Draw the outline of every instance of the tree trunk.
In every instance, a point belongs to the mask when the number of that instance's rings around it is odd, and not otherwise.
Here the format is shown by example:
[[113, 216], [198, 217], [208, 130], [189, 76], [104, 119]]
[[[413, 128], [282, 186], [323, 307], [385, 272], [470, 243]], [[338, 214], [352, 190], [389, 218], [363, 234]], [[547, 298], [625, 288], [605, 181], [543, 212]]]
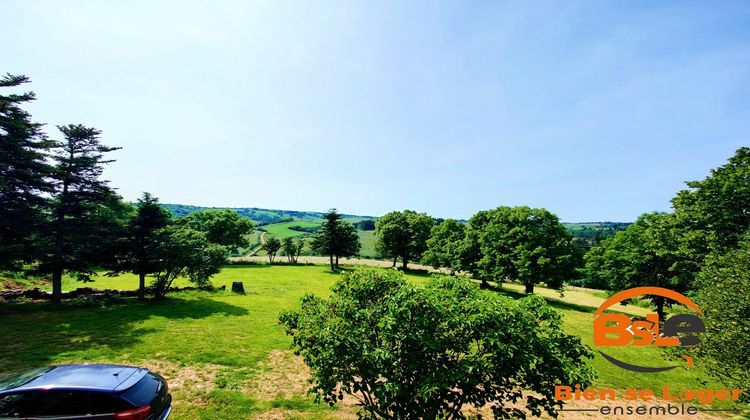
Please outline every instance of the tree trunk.
[[335, 264], [336, 268], [339, 268], [339, 257], [340, 256], [336, 255], [335, 260]]
[[534, 284], [532, 283], [526, 283], [525, 286], [525, 293], [528, 294], [533, 294], [534, 290]]
[[[63, 184], [63, 190], [60, 197], [60, 201], [56, 219], [55, 234], [55, 242], [53, 259], [54, 263], [52, 283], [53, 281], [53, 295], [52, 304], [61, 304], [62, 283], [64, 246], [64, 235], [63, 231], [65, 222], [65, 208], [68, 198], [69, 182], [66, 178]], [[71, 150], [71, 161], [73, 154]]]
[[402, 260], [402, 269], [405, 271], [407, 268], [408, 261], [407, 258], [404, 257]]
[[334, 271], [335, 268], [334, 267], [333, 254], [329, 255], [329, 261], [331, 270]]
[[487, 288], [489, 285], [486, 279], [482, 278], [481, 281], [481, 288]]
[[145, 299], [145, 280], [146, 274], [144, 273], [139, 273], [139, 289], [138, 298], [141, 300]]
[[53, 290], [52, 295], [52, 304], [60, 304], [62, 296], [61, 297], [62, 289], [62, 274], [63, 274], [61, 269], [55, 269], [52, 275], [52, 286]]
[[392, 267], [396, 267], [397, 262], [397, 258], [399, 257], [395, 256], [394, 257]]
[[658, 316], [658, 323], [660, 334], [662, 329], [665, 314], [664, 310], [665, 302], [663, 297], [656, 297], [655, 300], [656, 307], [656, 311]]

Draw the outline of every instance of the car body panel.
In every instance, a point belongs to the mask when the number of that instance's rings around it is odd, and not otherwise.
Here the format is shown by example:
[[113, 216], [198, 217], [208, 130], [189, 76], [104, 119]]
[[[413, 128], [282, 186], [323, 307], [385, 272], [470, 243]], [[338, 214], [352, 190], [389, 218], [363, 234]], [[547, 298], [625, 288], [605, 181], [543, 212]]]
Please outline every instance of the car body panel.
[[114, 392], [122, 383], [130, 382], [134, 384], [148, 372], [146, 369], [128, 366], [96, 364], [72, 364], [54, 366], [49, 370], [16, 387], [0, 392], [0, 394], [11, 391], [18, 391], [41, 390], [54, 388], [59, 389], [78, 389], [106, 391]]
[[[30, 370], [0, 382], [0, 411], [3, 407], [3, 399], [8, 405], [4, 406], [9, 411], [4, 414], [14, 417], [20, 414], [22, 418], [37, 419], [71, 419], [75, 418], [98, 419], [112, 419], [115, 413], [130, 410], [148, 404], [152, 410], [148, 420], [166, 420], [172, 412], [172, 401], [168, 384], [161, 376], [144, 368], [128, 366], [95, 364], [73, 364], [52, 366]], [[17, 400], [17, 396], [27, 396]]]

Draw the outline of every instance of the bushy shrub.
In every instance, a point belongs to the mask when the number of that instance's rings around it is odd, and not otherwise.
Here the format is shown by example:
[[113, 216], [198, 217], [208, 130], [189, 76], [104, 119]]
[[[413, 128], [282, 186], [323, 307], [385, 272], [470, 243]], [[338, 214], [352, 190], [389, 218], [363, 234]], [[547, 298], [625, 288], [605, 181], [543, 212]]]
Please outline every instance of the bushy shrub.
[[298, 310], [283, 313], [280, 317], [292, 339], [295, 350], [312, 369], [313, 391], [317, 398], [332, 405], [348, 393], [359, 399], [365, 415], [372, 417], [415, 418], [462, 417], [462, 409], [490, 404], [497, 417], [524, 418], [527, 412], [517, 407], [524, 406], [532, 415], [539, 415], [544, 411], [553, 416], [560, 404], [553, 399], [553, 387], [559, 383], [588, 385], [595, 375], [583, 360], [593, 354], [578, 338], [562, 333], [560, 316], [540, 297], [532, 296], [516, 300], [483, 290], [470, 281], [448, 276], [433, 277], [423, 286], [415, 286], [407, 282], [401, 273], [390, 270], [361, 269], [343, 275], [334, 287], [332, 297], [326, 300], [309, 294], [304, 297]]
[[744, 390], [743, 397], [745, 401], [750, 402], [750, 360], [747, 356], [750, 352], [750, 270], [750, 240], [746, 239], [740, 243], [740, 248], [721, 255], [711, 255], [707, 258], [706, 265], [697, 278], [698, 292], [696, 298], [698, 304], [704, 312], [704, 320], [707, 329], [702, 338], [701, 352], [711, 365], [707, 371], [732, 387]]

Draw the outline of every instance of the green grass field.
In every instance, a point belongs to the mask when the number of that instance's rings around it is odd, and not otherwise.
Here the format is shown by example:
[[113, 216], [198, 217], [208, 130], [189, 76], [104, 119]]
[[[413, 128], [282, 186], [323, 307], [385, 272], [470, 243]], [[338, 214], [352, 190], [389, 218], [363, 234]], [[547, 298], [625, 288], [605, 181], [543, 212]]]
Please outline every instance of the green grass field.
[[[259, 265], [226, 266], [214, 279], [214, 286], [230, 285], [232, 281], [243, 281], [247, 292], [244, 296], [228, 292], [193, 292], [173, 293], [163, 302], [139, 302], [129, 299], [101, 304], [70, 304], [55, 308], [46, 303], [0, 304], [2, 335], [0, 342], [0, 375], [13, 371], [47, 364], [77, 362], [101, 362], [143, 365], [161, 373], [169, 380], [174, 398], [174, 418], [246, 418], [255, 416], [304, 418], [349, 417], [356, 409], [350, 405], [333, 408], [316, 404], [305, 394], [306, 380], [305, 366], [289, 352], [289, 342], [277, 320], [278, 312], [298, 305], [300, 297], [306, 293], [326, 296], [339, 274], [331, 272], [324, 266], [275, 266]], [[688, 369], [679, 368], [665, 373], [635, 375], [624, 372], [597, 356], [589, 362], [599, 371], [596, 387], [617, 387], [659, 388], [667, 383], [674, 389], [715, 387], [699, 366]], [[562, 299], [557, 292], [542, 288], [537, 288], [562, 314], [566, 331], [581, 336], [585, 343], [592, 344], [591, 325], [593, 310], [602, 298], [584, 291], [569, 291]], [[667, 363], [658, 349], [629, 347], [611, 350], [613, 356], [655, 366]], [[117, 277], [99, 277], [92, 283], [85, 285], [103, 289], [136, 289], [136, 276], [124, 275]], [[486, 292], [520, 297], [518, 286], [509, 285], [499, 290]], [[65, 278], [64, 290], [82, 286], [70, 278]], [[642, 313], [644, 308], [628, 306], [621, 309], [636, 314]], [[408, 275], [410, 281], [421, 284], [426, 276]]]
[[[296, 237], [309, 236], [309, 233], [293, 230], [289, 228], [293, 226], [310, 227], [317, 227], [323, 222], [320, 220], [296, 220], [288, 222], [276, 223], [260, 227], [267, 232], [267, 238], [274, 236], [280, 239], [288, 237]], [[376, 257], [375, 244], [375, 236], [374, 231], [367, 231], [357, 230], [361, 245], [360, 256], [365, 257], [372, 258]], [[362, 218], [348, 218], [344, 220], [354, 223], [363, 219]], [[257, 255], [265, 255], [265, 251], [260, 251]], [[305, 254], [309, 254], [309, 249], [305, 249]], [[254, 233], [257, 235], [257, 229]]]
[[373, 230], [367, 231], [358, 230], [357, 233], [360, 241], [361, 247], [360, 252], [360, 256], [372, 258], [376, 257], [377, 255], [375, 248], [375, 235]]
[[300, 226], [305, 228], [310, 227], [316, 227], [321, 225], [321, 221], [295, 220], [296, 221], [285, 222], [266, 225], [261, 227], [265, 231], [272, 235], [282, 239], [286, 237], [295, 237], [307, 235], [307, 232], [298, 231], [290, 229], [289, 228], [293, 226]]

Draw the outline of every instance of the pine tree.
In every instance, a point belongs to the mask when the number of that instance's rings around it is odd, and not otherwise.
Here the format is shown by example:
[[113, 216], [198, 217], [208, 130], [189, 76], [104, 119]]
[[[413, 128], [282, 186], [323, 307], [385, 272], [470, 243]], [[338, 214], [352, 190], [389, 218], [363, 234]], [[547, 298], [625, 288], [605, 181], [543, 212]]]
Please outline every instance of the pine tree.
[[360, 243], [354, 225], [343, 220], [341, 215], [337, 213], [335, 209], [331, 209], [322, 216], [325, 220], [321, 227], [313, 238], [312, 249], [316, 252], [323, 255], [328, 255], [331, 269], [332, 270], [339, 267], [339, 258], [357, 255], [360, 249]]
[[49, 235], [51, 242], [40, 266], [40, 271], [52, 274], [53, 302], [58, 304], [61, 300], [63, 273], [67, 271], [75, 273], [80, 280], [88, 280], [94, 269], [98, 266], [107, 265], [112, 249], [113, 236], [121, 232], [121, 220], [126, 212], [116, 194], [101, 177], [104, 166], [113, 161], [104, 159], [104, 154], [120, 148], [108, 147], [101, 144], [99, 138], [101, 131], [81, 125], [58, 126], [65, 139], [54, 144], [52, 159], [55, 163], [53, 177], [55, 182], [52, 203], [51, 219], [49, 223]]
[[170, 222], [171, 214], [160, 205], [157, 198], [146, 192], [138, 201], [136, 213], [128, 222], [126, 234], [120, 250], [116, 267], [116, 271], [129, 271], [139, 276], [139, 298], [143, 299], [145, 295], [145, 276], [159, 271], [160, 265], [157, 250], [164, 234], [163, 230]]
[[[19, 94], [0, 95], [0, 268], [18, 269], [21, 263], [33, 261], [36, 254], [38, 233], [41, 225], [45, 201], [42, 194], [50, 190], [50, 185], [47, 179], [51, 169], [45, 160], [51, 142], [47, 140], [41, 130], [41, 124], [32, 122], [30, 114], [23, 110], [20, 106], [36, 99], [33, 91]], [[8, 74], [0, 79], [0, 88], [13, 88], [29, 82], [27, 77]]]

